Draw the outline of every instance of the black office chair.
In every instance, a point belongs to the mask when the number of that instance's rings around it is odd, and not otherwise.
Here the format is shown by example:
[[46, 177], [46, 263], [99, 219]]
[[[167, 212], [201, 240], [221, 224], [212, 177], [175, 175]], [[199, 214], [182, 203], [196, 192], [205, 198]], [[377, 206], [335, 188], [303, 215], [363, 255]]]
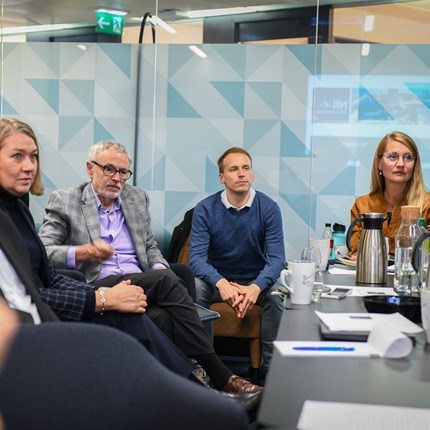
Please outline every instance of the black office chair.
[[109, 327], [91, 324], [69, 322], [36, 325], [22, 324], [0, 377], [0, 406], [6, 429], [22, 430], [34, 428], [48, 430], [88, 430], [99, 429], [110, 430], [127, 429], [132, 430], [186, 428], [190, 430], [248, 429], [248, 422], [245, 412], [239, 404], [199, 385], [175, 374], [163, 366], [131, 336]]

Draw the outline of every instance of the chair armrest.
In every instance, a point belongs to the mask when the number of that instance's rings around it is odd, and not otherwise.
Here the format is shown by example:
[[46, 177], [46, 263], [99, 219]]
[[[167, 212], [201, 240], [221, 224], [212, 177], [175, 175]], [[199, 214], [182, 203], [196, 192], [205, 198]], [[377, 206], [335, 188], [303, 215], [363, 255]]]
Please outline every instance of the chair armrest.
[[177, 263], [169, 263], [172, 270], [178, 277], [182, 279], [187, 289], [189, 294], [195, 303], [196, 300], [196, 289], [194, 273], [193, 272], [189, 265], [185, 264]]

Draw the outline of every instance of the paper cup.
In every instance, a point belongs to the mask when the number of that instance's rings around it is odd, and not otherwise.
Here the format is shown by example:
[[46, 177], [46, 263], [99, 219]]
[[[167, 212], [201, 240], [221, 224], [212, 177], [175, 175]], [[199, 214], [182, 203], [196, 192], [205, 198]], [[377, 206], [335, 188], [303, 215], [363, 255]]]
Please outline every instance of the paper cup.
[[320, 271], [325, 271], [327, 268], [329, 258], [330, 254], [330, 239], [326, 238], [309, 238], [309, 247], [314, 247], [320, 249], [321, 257], [321, 264]]

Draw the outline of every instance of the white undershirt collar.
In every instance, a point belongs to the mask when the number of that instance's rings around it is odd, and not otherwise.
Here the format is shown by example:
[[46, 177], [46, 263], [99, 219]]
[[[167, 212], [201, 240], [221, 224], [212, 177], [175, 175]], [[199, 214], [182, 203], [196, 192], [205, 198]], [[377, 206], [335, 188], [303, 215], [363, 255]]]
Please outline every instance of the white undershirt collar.
[[256, 192], [252, 187], [250, 190], [250, 195], [248, 201], [241, 207], [236, 207], [231, 204], [228, 199], [227, 196], [226, 190], [224, 190], [221, 194], [221, 200], [224, 206], [228, 209], [232, 208], [233, 209], [237, 211], [239, 211], [246, 207], [251, 207], [252, 204], [255, 197]]

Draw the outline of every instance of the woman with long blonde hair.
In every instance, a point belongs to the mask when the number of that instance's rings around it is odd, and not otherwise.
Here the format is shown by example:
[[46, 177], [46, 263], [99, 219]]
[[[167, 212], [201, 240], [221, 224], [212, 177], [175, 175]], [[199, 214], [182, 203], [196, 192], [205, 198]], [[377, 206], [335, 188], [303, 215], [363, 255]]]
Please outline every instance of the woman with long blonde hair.
[[[419, 152], [416, 144], [411, 137], [402, 132], [395, 131], [388, 134], [382, 138], [376, 150], [372, 165], [371, 188], [370, 193], [357, 198], [351, 209], [351, 221], [358, 217], [360, 213], [374, 212], [383, 213], [388, 219], [383, 225], [383, 231], [388, 240], [390, 254], [394, 254], [394, 239], [401, 222], [400, 208], [404, 205], [420, 206], [421, 210], [421, 218], [430, 219], [430, 195], [426, 190], [424, 183]], [[362, 223], [357, 223], [351, 234], [350, 240], [351, 250], [350, 255], [356, 257], [361, 231], [363, 227]]]

